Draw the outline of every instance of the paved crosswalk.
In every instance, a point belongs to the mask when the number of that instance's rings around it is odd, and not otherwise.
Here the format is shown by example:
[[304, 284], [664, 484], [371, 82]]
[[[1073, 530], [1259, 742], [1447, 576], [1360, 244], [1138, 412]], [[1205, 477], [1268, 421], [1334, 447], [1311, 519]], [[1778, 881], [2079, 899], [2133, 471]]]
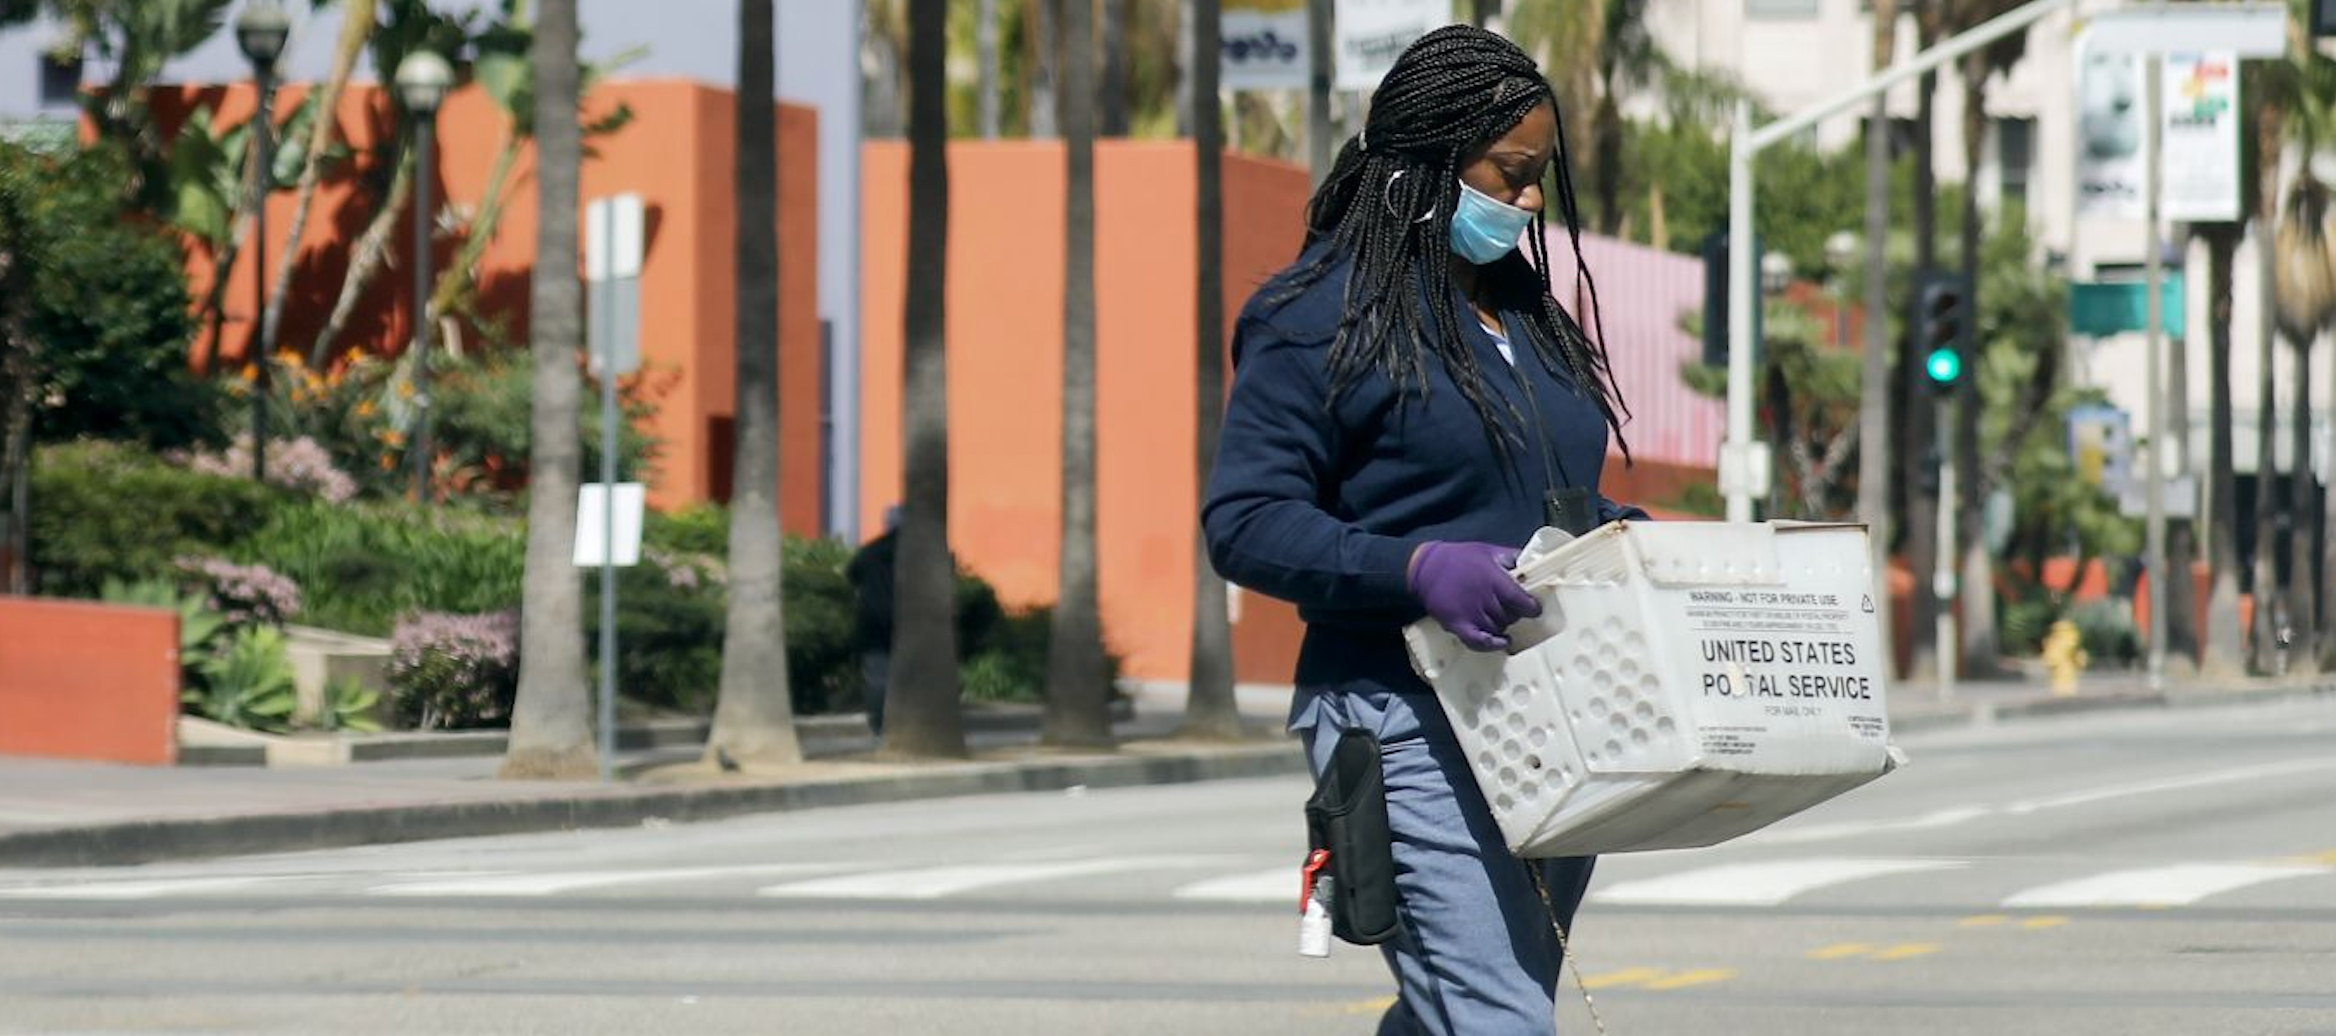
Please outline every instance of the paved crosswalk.
[[[1124, 900], [1283, 907], [1295, 901], [1296, 867], [1265, 856], [1092, 855], [1079, 857], [951, 862], [906, 867], [864, 860], [584, 869], [513, 867], [471, 870], [143, 870], [0, 873], [0, 913], [11, 902], [360, 897], [418, 900], [616, 896], [769, 899], [797, 901]], [[1686, 853], [1612, 858], [1604, 863], [1591, 902], [1614, 907], [1759, 909], [1916, 900], [2002, 910], [2161, 909], [2248, 902], [2336, 905], [2336, 854], [2309, 851], [2276, 859], [2165, 861], [2146, 866], [2074, 866], [2068, 862], [1980, 858], [1801, 856], [1703, 863], [1712, 857]]]

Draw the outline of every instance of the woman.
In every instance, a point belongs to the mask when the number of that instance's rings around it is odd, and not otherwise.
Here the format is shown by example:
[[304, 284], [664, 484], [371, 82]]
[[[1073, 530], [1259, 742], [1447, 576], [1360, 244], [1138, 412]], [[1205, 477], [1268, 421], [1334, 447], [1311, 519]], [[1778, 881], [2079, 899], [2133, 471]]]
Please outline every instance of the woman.
[[[1576, 529], [1639, 513], [1597, 495], [1599, 469], [1622, 408], [1600, 343], [1552, 301], [1539, 222], [1550, 172], [1594, 315], [1596, 291], [1580, 258], [1574, 193], [1555, 99], [1532, 60], [1505, 38], [1456, 25], [1426, 34], [1399, 57], [1375, 93], [1364, 130], [1347, 143], [1308, 207], [1308, 242], [1295, 263], [1264, 285], [1243, 311], [1235, 332], [1236, 378], [1202, 519], [1214, 566], [1231, 582], [1297, 603], [1307, 624], [1289, 727], [1304, 740], [1319, 775], [1340, 732], [1359, 725], [1379, 738], [1397, 875], [1399, 932], [1382, 947], [1402, 994], [1380, 1022], [1381, 1034], [1545, 1035], [1551, 1031], [1561, 949], [1551, 922], [1569, 923], [1591, 873], [1591, 859], [1522, 862], [1510, 855], [1432, 691], [1410, 670], [1399, 630], [1428, 615], [1476, 650], [1501, 650], [1508, 625], [1540, 610], [1510, 572], [1519, 547], [1543, 524]], [[1514, 253], [1524, 233], [1533, 261]]]

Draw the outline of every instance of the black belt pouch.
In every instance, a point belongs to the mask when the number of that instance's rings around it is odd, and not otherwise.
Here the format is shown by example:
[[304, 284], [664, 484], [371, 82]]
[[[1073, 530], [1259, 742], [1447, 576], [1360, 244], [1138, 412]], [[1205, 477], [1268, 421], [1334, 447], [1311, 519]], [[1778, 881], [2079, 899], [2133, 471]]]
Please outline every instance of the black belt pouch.
[[1342, 733], [1305, 809], [1311, 848], [1329, 850], [1326, 871], [1334, 880], [1329, 908], [1335, 934], [1344, 941], [1359, 945], [1377, 944], [1391, 938], [1398, 928], [1397, 894], [1380, 746], [1370, 731], [1350, 728]]

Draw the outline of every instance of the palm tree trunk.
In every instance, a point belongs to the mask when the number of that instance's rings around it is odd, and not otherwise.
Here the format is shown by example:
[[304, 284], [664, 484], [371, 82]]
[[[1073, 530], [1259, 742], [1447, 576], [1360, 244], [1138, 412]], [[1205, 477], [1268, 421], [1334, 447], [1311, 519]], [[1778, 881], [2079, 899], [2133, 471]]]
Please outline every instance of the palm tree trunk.
[[325, 157], [338, 124], [336, 115], [338, 98], [344, 88], [375, 27], [375, 0], [349, 0], [342, 11], [343, 23], [332, 67], [324, 86], [312, 101], [314, 116], [302, 171], [297, 186], [296, 206], [285, 234], [281, 264], [263, 316], [264, 340], [279, 343], [278, 326], [296, 262], [298, 246], [310, 213]]
[[947, 162], [945, 0], [910, 0], [910, 240], [906, 271], [904, 395], [904, 508], [896, 564], [896, 619], [886, 700], [885, 749], [902, 756], [959, 758], [967, 755], [961, 710], [954, 611], [955, 574], [947, 540], [949, 501], [947, 397], [946, 308], [949, 189]]
[[2201, 670], [2219, 676], [2237, 675], [2244, 668], [2243, 633], [2237, 621], [2239, 588], [2236, 542], [2237, 505], [2232, 434], [2234, 430], [2230, 358], [2232, 294], [2232, 265], [2241, 225], [2227, 222], [2200, 228], [2208, 246], [2210, 306], [2210, 416], [2212, 443], [2210, 450], [2208, 560], [2210, 584]]
[[329, 358], [333, 344], [340, 336], [370, 281], [385, 262], [398, 219], [412, 192], [416, 158], [413, 148], [406, 148], [400, 157], [388, 191], [374, 217], [356, 243], [334, 308], [310, 348], [308, 366], [320, 370]]
[[[1902, 471], [1926, 473], [1909, 481], [1906, 496], [1906, 556], [1913, 576], [1908, 658], [1915, 674], [1931, 672], [1937, 649], [1934, 633], [1938, 603], [1929, 579], [1936, 561], [1936, 493], [1923, 491], [1922, 484], [1930, 481], [1927, 471], [1934, 466], [1935, 414], [1914, 335], [1902, 336], [1899, 368], [1904, 394], [1899, 438]], [[1918, 80], [1914, 154], [1915, 172], [1914, 203], [1915, 269], [1920, 275], [1936, 266], [1936, 182], [1933, 166], [1932, 127], [1936, 76], [1926, 72]], [[1916, 326], [1910, 312], [1906, 327]]]
[[1048, 139], [1057, 136], [1059, 109], [1056, 80], [1059, 56], [1065, 52], [1058, 44], [1057, 26], [1060, 0], [1028, 0], [1031, 16], [1025, 42], [1030, 79], [1027, 126], [1029, 136], [1034, 139]]
[[[2274, 447], [2277, 430], [2273, 366], [2278, 325], [2274, 315], [2272, 275], [2277, 259], [2272, 243], [2273, 217], [2267, 212], [2257, 228], [2263, 299], [2259, 353], [2256, 487], [2256, 528], [2252, 588], [2254, 611], [2252, 654], [2256, 673], [2268, 675], [2279, 673], [2280, 646], [2278, 640], [2280, 595], [2277, 583], [2278, 477]], [[2266, 208], [2274, 208], [2277, 202], [2265, 202]]]
[[1966, 311], [1973, 315], [1964, 335], [1965, 373], [1956, 383], [1957, 404], [1951, 446], [1956, 457], [1957, 537], [1960, 545], [1959, 574], [1960, 622], [1958, 626], [1962, 664], [1957, 670], [1982, 678], [1999, 674], [2000, 668], [1992, 563], [1981, 529], [1983, 511], [1979, 442], [1983, 400], [1978, 388], [1985, 348], [1975, 317], [1982, 311], [1980, 265], [1982, 221], [1978, 197], [1986, 124], [1987, 67], [1982, 54], [1972, 54], [1962, 64], [1963, 103], [1964, 185], [1960, 232], [1959, 260], [1966, 291]]
[[1094, 285], [1094, 163], [1093, 48], [1088, 45], [1093, 0], [1065, 0], [1063, 7], [1064, 92], [1075, 100], [1062, 111], [1068, 171], [1064, 321], [1062, 464], [1062, 529], [1057, 600], [1053, 611], [1042, 738], [1047, 744], [1073, 746], [1108, 745], [1112, 738], [1109, 717], [1110, 678], [1103, 650], [1097, 584], [1095, 476], [1096, 335]]
[[2291, 451], [2289, 546], [2289, 608], [2291, 635], [2289, 673], [2318, 672], [2317, 634], [2318, 630], [2315, 568], [2318, 556], [2314, 540], [2320, 499], [2311, 463], [2311, 438], [2310, 359], [2312, 340], [2305, 338], [2294, 341], [2295, 360], [2292, 380]]
[[[1195, 101], [1191, 114], [1197, 160], [1196, 279], [1196, 488], [1207, 491], [1221, 429], [1225, 384], [1223, 245], [1222, 115], [1217, 99], [1220, 77], [1220, 0], [1193, 0], [1195, 63], [1191, 66]], [[1239, 737], [1242, 733], [1235, 694], [1227, 586], [1210, 563], [1195, 526], [1196, 577], [1187, 705], [1181, 732], [1190, 737], [1220, 739]]]
[[580, 609], [580, 581], [571, 561], [580, 448], [576, 431], [581, 383], [576, 361], [582, 340], [580, 287], [577, 274], [580, 143], [576, 0], [542, 0], [532, 42], [540, 210], [531, 299], [533, 374], [527, 551], [523, 591], [520, 679], [502, 777], [584, 779], [599, 769], [590, 720]]
[[778, 185], [773, 0], [740, 0], [735, 168], [735, 430], [728, 555], [729, 579], [719, 692], [707, 747], [709, 760], [724, 752], [734, 759], [784, 764], [801, 761], [802, 753], [794, 726], [783, 623], [779, 484], [778, 365], [779, 258], [776, 227]]
[[[2167, 659], [2181, 662], [2176, 675], [2194, 675], [2201, 653], [2196, 603], [2195, 564], [2197, 553], [2195, 518], [2168, 519], [2166, 537], [2165, 588]], [[2167, 453], [2177, 460], [2176, 472], [2186, 477], [2196, 470], [2190, 451], [2190, 419], [2187, 336], [2179, 327], [2167, 335], [2165, 399], [2156, 402], [2167, 407]], [[2190, 503], [2195, 514], [2197, 496], [2194, 482]], [[2149, 246], [2159, 247], [2154, 239]]]
[[977, 107], [979, 134], [985, 140], [997, 138], [1000, 132], [1001, 92], [999, 57], [999, 33], [997, 0], [979, 0], [976, 17], [976, 46], [979, 83]]
[[1100, 101], [1100, 121], [1096, 132], [1103, 138], [1126, 138], [1131, 128], [1128, 35], [1126, 28], [1126, 8], [1129, 0], [1100, 0], [1100, 40], [1102, 55], [1101, 80], [1097, 93]]
[[[1887, 96], [1878, 94], [1872, 101], [1866, 142], [1866, 211], [1864, 232], [1867, 261], [1865, 292], [1865, 341], [1863, 345], [1859, 431], [1859, 519], [1868, 525], [1870, 557], [1877, 598], [1885, 602], [1879, 627], [1883, 638], [1882, 656], [1889, 671], [1895, 677], [1894, 606], [1888, 604], [1892, 527], [1890, 521], [1892, 487], [1890, 391], [1887, 320], [1883, 318], [1887, 303], [1887, 252], [1889, 228], [1890, 168]], [[1889, 67], [1894, 49], [1895, 3], [1891, 0], [1876, 0], [1874, 7], [1874, 66], [1877, 71]]]

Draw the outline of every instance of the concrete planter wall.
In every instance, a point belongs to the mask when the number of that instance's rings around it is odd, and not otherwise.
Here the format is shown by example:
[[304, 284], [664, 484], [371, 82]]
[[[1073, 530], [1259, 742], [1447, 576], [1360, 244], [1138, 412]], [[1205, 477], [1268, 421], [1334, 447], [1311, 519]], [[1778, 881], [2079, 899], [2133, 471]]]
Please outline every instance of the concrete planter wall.
[[344, 679], [355, 679], [360, 685], [381, 695], [372, 714], [386, 728], [390, 721], [386, 673], [392, 646], [389, 640], [291, 624], [286, 627], [288, 655], [293, 669], [297, 699], [293, 719], [295, 725], [310, 726], [316, 723], [324, 709], [326, 686]]

